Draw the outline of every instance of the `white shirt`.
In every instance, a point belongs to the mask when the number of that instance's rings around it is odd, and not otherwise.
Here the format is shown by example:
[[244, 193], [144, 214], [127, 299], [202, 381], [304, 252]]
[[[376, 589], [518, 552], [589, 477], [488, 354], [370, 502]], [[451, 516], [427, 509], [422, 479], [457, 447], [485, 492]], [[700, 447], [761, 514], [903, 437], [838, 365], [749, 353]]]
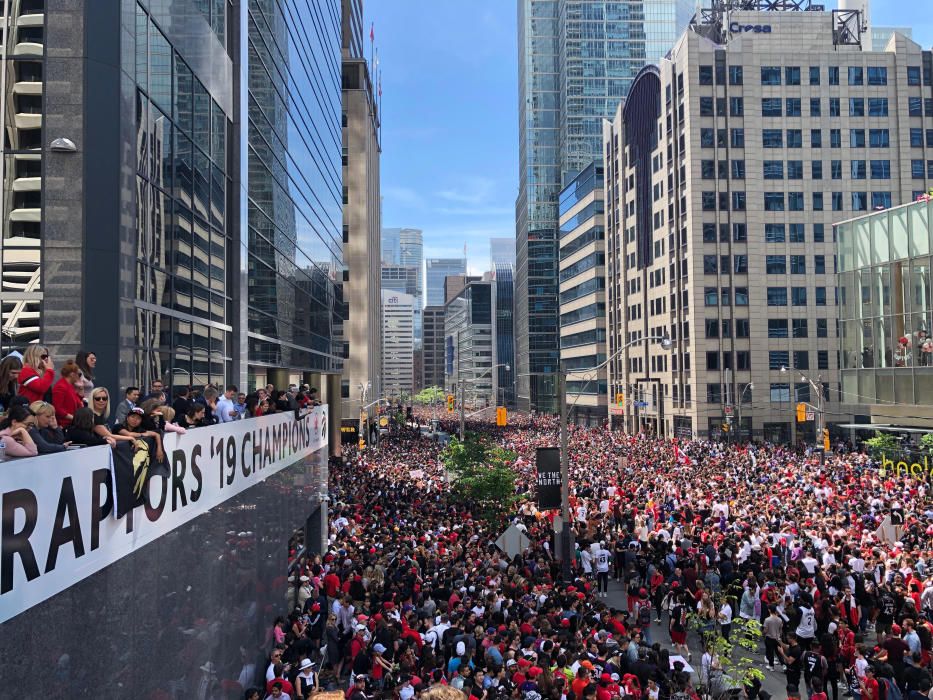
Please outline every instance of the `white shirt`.
[[596, 556], [597, 571], [604, 573], [609, 571], [609, 568], [611, 559], [611, 555], [609, 551], [605, 549], [599, 549]]
[[232, 400], [222, 395], [217, 400], [215, 413], [220, 423], [231, 422], [238, 419], [238, 414], [231, 416], [230, 413], [236, 410]]
[[583, 569], [585, 573], [592, 573], [592, 555], [588, 549], [584, 549], [581, 553], [581, 561]]

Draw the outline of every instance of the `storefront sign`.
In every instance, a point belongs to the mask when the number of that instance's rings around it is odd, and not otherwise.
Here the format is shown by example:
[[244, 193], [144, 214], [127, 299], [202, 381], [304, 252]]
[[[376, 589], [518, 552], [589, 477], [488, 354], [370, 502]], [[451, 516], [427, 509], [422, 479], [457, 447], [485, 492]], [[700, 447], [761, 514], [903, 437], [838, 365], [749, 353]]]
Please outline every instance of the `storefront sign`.
[[[28, 459], [6, 461], [0, 467], [0, 501], [2, 549], [0, 556], [0, 624], [82, 580], [328, 445], [327, 406], [320, 406], [297, 418], [294, 411], [189, 430], [184, 436], [168, 432], [164, 437], [164, 448], [171, 476], [152, 476], [143, 491], [144, 503], [116, 519], [113, 461], [111, 448], [103, 446]], [[153, 574], [159, 573], [158, 562], [153, 562]], [[190, 542], [191, 547], [203, 546], [203, 542]]]

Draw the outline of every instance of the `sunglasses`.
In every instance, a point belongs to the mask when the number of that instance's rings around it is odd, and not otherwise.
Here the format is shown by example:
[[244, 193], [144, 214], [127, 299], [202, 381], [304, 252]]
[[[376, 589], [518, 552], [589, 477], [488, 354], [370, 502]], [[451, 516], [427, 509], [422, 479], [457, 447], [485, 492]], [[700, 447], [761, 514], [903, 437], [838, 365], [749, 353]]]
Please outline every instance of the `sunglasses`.
[[108, 397], [104, 396], [96, 396], [92, 398], [96, 401], [106, 401]]
[[49, 359], [49, 354], [43, 354], [39, 356], [42, 360], [46, 360]]

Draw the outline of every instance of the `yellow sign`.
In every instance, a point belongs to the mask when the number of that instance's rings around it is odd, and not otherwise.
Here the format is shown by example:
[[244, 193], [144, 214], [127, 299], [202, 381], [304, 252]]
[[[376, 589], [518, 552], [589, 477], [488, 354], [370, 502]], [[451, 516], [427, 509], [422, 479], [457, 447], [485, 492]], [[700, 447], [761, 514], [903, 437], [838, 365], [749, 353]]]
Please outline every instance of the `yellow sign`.
[[796, 404], [796, 418], [797, 422], [806, 422], [806, 404], [801, 402]]
[[507, 425], [507, 409], [504, 407], [497, 407], [496, 412], [496, 425], [501, 427]]
[[360, 437], [358, 445], [359, 450], [365, 450], [365, 441], [362, 437], [361, 439]]
[[823, 432], [824, 450], [828, 452], [831, 450], [831, 446], [829, 434], [829, 430], [825, 428]]
[[388, 418], [384, 416], [382, 418], [381, 416], [379, 423], [381, 427], [387, 427], [388, 425]]

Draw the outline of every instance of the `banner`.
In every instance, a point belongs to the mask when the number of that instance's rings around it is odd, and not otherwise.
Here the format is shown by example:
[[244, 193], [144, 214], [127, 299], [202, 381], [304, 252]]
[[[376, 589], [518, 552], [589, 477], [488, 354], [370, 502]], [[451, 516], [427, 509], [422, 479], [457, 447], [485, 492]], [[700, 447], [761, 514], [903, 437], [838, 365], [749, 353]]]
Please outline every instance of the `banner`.
[[538, 448], [536, 456], [537, 476], [537, 493], [539, 510], [561, 509], [561, 481], [560, 452], [559, 448], [547, 447], [549, 448]]
[[75, 584], [328, 445], [327, 406], [320, 406], [299, 417], [289, 412], [190, 430], [184, 435], [166, 433], [163, 439], [170, 475], [152, 471], [142, 491], [142, 504], [137, 508], [124, 500], [122, 517], [116, 518], [115, 482], [125, 497], [135, 484], [123, 484], [122, 479], [134, 477], [133, 466], [114, 462], [112, 449], [102, 446], [26, 459], [12, 459], [0, 465], [0, 500], [2, 551], [0, 555], [0, 624]]

